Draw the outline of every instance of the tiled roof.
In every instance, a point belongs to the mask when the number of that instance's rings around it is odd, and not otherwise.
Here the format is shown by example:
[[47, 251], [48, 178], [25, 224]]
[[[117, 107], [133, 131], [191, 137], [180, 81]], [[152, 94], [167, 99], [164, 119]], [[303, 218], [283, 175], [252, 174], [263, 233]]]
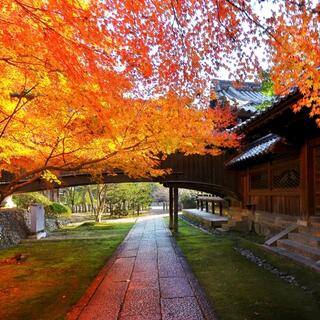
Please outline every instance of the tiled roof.
[[275, 134], [268, 134], [268, 135], [256, 141], [228, 162], [227, 165], [232, 165], [252, 159], [269, 153], [272, 152], [272, 148], [279, 142], [283, 139], [279, 136]]
[[264, 115], [270, 112], [279, 106], [279, 105], [290, 97], [293, 96], [299, 92], [297, 87], [293, 87], [295, 88], [292, 88], [288, 95], [284, 95], [276, 97], [271, 100], [271, 104], [270, 106], [266, 108], [256, 112], [249, 118], [247, 120], [240, 123], [235, 126], [230, 130], [232, 131], [239, 132], [247, 126]]
[[222, 80], [213, 80], [213, 88], [217, 95], [218, 99], [225, 98], [233, 105], [241, 109], [255, 113], [256, 111], [256, 107], [266, 101], [271, 101], [271, 98], [266, 96], [261, 93], [261, 85], [251, 82], [246, 82], [241, 85], [241, 87], [235, 87], [232, 81]]

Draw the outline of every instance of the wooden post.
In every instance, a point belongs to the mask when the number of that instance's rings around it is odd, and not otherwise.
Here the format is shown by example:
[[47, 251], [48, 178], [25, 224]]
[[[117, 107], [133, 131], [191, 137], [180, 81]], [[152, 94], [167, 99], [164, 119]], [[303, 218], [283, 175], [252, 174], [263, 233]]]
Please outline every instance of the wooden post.
[[222, 215], [222, 202], [219, 202], [219, 211], [221, 217]]
[[169, 187], [169, 229], [172, 230], [173, 228], [173, 188], [171, 187]]
[[178, 232], [178, 188], [173, 188], [173, 230], [174, 232]]
[[303, 220], [308, 220], [310, 215], [314, 214], [314, 201], [313, 197], [314, 193], [312, 186], [312, 167], [313, 167], [311, 154], [310, 153], [310, 149], [308, 144], [309, 143], [305, 142], [301, 149], [300, 156], [300, 166], [301, 170], [300, 177], [300, 218]]
[[208, 201], [205, 201], [206, 211], [207, 212], [209, 212], [209, 205]]
[[212, 209], [212, 213], [215, 214], [215, 205], [213, 200], [211, 203], [212, 204], [212, 208], [210, 209]]
[[201, 211], [203, 211], [203, 200], [200, 200]]
[[199, 204], [199, 200], [196, 200], [196, 207], [199, 211], [199, 206], [200, 208]]

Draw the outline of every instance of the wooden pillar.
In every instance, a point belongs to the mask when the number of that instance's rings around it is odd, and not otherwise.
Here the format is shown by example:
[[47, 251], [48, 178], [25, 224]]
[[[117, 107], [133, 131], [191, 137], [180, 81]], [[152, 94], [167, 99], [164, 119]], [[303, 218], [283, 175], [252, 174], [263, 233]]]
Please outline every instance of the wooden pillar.
[[199, 206], [200, 208], [199, 204], [199, 200], [196, 200], [196, 207], [199, 211]]
[[313, 215], [314, 209], [314, 204], [312, 182], [312, 166], [313, 168], [312, 160], [312, 156], [310, 153], [310, 149], [308, 143], [306, 143], [301, 147], [300, 160], [300, 191], [301, 189], [300, 196], [300, 218], [304, 220], [308, 220], [309, 216]]
[[221, 217], [222, 215], [222, 202], [219, 202], [219, 213]]
[[211, 203], [212, 204], [212, 208], [211, 209], [213, 214], [215, 214], [215, 205], [213, 200]]
[[205, 201], [206, 211], [207, 212], [209, 212], [209, 205], [208, 201]]
[[169, 187], [169, 229], [172, 230], [173, 228], [173, 188], [171, 187]]
[[178, 188], [173, 188], [173, 230], [174, 232], [178, 232]]
[[200, 200], [200, 208], [202, 212], [203, 210], [203, 200]]

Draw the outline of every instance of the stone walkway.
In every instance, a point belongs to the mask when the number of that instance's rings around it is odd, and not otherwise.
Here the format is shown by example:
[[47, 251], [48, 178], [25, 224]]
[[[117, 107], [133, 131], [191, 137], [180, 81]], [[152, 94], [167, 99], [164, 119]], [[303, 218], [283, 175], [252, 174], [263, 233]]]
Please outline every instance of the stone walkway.
[[87, 293], [69, 315], [66, 319], [93, 320], [97, 319], [112, 320], [183, 320], [214, 319], [213, 313], [202, 290], [187, 265], [160, 216], [153, 216], [139, 219], [107, 266], [102, 271]]

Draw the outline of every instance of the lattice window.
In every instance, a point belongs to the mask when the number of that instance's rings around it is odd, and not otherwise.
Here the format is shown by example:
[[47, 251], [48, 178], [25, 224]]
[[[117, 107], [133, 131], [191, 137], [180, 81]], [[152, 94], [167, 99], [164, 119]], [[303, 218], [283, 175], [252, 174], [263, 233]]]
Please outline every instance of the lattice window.
[[250, 189], [254, 190], [255, 189], [268, 189], [268, 175], [266, 170], [253, 172], [250, 175]]
[[293, 165], [289, 165], [288, 167], [284, 168], [277, 168], [273, 169], [272, 176], [272, 188], [275, 189], [291, 189], [298, 188], [300, 184], [300, 173], [299, 166], [300, 165], [297, 164]]

